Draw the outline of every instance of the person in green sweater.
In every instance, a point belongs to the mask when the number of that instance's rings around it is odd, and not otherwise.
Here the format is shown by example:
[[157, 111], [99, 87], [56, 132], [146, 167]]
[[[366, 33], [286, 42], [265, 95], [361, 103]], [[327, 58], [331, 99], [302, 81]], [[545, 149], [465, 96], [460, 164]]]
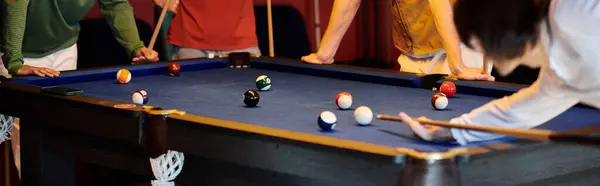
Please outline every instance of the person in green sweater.
[[[59, 75], [60, 71], [73, 70], [77, 68], [77, 42], [80, 30], [79, 23], [97, 2], [116, 39], [124, 48], [134, 62], [149, 61], [154, 62], [158, 61], [158, 53], [145, 47], [144, 43], [140, 40], [131, 5], [125, 0], [2, 0], [0, 4], [0, 37], [0, 55], [2, 55], [0, 62], [0, 76], [24, 76], [33, 75], [45, 77], [55, 77]], [[20, 140], [18, 119], [15, 119], [11, 132], [11, 141], [16, 167], [20, 178]], [[98, 49], [98, 54], [102, 56], [102, 49]]]
[[0, 68], [0, 73], [6, 72], [10, 75], [18, 75], [22, 76], [31, 75], [56, 77], [61, 71], [77, 69], [77, 49], [76, 45], [80, 29], [79, 23], [97, 2], [116, 39], [125, 49], [134, 62], [141, 61], [158, 61], [158, 53], [145, 47], [144, 43], [140, 40], [131, 5], [125, 0], [2, 0], [0, 34], [2, 38], [0, 45], [0, 53], [4, 53], [1, 59], [6, 70]]

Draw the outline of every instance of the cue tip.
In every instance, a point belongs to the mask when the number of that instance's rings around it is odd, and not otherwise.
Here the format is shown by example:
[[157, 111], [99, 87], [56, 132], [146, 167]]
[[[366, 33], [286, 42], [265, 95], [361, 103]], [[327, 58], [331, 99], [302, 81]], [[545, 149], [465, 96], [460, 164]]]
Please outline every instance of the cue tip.
[[400, 118], [396, 116], [391, 116], [382, 114], [378, 114], [377, 113], [376, 118], [382, 120], [386, 120], [401, 121], [401, 119]]

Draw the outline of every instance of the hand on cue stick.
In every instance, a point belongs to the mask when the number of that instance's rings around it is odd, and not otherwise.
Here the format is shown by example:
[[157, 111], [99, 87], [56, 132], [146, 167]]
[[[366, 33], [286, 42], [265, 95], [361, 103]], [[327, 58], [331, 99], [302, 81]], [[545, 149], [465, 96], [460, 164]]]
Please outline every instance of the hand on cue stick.
[[[441, 121], [418, 119], [413, 119], [416, 121], [424, 125], [429, 125], [442, 127], [449, 128], [456, 128], [486, 132], [504, 135], [509, 136], [536, 141], [545, 142], [549, 141], [558, 142], [562, 142], [580, 144], [591, 145], [600, 147], [600, 137], [595, 137], [571, 134], [565, 134], [557, 133], [553, 131], [541, 129], [524, 129], [506, 128], [489, 126], [475, 125], [461, 124], [457, 124]], [[375, 117], [382, 120], [401, 121], [400, 117], [396, 116], [382, 115], [380, 114]]]
[[[166, 1], [163, 7], [158, 21], [156, 25], [151, 39], [149, 44], [147, 48], [138, 49], [137, 53], [138, 57], [134, 58], [133, 63], [141, 63], [145, 61], [144, 59], [148, 56], [153, 56], [152, 53], [156, 53], [153, 49], [155, 43], [157, 38], [164, 19], [164, 17], [170, 5], [172, 0], [166, 0]], [[157, 55], [155, 60], [153, 61], [155, 61], [159, 60], [158, 59]], [[140, 56], [145, 56], [143, 57]]]

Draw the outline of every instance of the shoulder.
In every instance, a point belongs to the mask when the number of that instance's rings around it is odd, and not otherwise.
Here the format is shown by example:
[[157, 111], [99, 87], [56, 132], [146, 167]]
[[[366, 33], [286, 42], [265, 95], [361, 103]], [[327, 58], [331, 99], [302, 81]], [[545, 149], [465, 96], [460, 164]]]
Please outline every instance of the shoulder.
[[550, 19], [563, 31], [571, 32], [576, 35], [590, 35], [597, 36], [600, 31], [600, 0], [553, 0], [550, 6]]
[[549, 66], [555, 74], [555, 78], [549, 78], [556, 80], [562, 86], [569, 86], [581, 90], [588, 90], [593, 89], [600, 90], [600, 74], [595, 72], [600, 71], [600, 65], [597, 63], [600, 58], [600, 54], [594, 51], [600, 40], [600, 4], [600, 0], [553, 0], [550, 9], [549, 16], [551, 27], [551, 43], [548, 47], [548, 53], [550, 56]]

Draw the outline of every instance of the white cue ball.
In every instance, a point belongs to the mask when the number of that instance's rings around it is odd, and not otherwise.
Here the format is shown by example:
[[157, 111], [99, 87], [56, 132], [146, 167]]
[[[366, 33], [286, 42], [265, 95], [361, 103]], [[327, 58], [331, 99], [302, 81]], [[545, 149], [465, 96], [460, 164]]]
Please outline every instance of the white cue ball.
[[354, 112], [354, 117], [358, 124], [363, 125], [369, 125], [373, 118], [373, 114], [370, 108], [366, 106], [359, 106]]

